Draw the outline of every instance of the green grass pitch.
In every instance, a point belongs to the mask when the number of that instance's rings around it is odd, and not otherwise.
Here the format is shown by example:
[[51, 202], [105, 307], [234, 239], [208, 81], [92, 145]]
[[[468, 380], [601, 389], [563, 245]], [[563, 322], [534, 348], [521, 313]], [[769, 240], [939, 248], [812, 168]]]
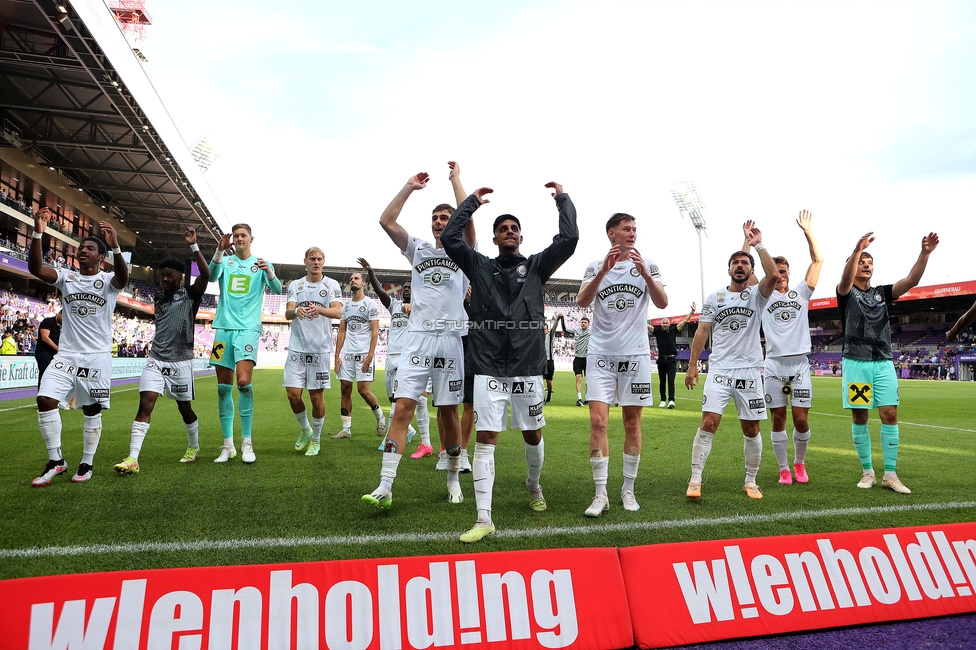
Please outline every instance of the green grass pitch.
[[[178, 463], [187, 443], [175, 403], [160, 398], [141, 456], [139, 475], [117, 476], [111, 468], [128, 454], [129, 430], [139, 400], [136, 383], [113, 390], [112, 409], [104, 414], [102, 437], [90, 482], [72, 485], [69, 478], [80, 460], [82, 416], [78, 411], [63, 412], [63, 447], [70, 471], [42, 489], [29, 484], [46, 463], [32, 399], [1, 402], [6, 469], [0, 481], [0, 579], [70, 573], [176, 567], [273, 563], [548, 548], [639, 545], [669, 542], [792, 534], [971, 521], [976, 513], [970, 476], [976, 457], [973, 382], [901, 381], [899, 476], [914, 492], [903, 496], [880, 487], [881, 454], [877, 413], [873, 411], [870, 425], [880, 485], [869, 491], [855, 488], [861, 473], [851, 440], [850, 417], [841, 407], [841, 378], [815, 378], [808, 485], [781, 486], [769, 438], [769, 421], [763, 423], [764, 455], [759, 481], [766, 498], [751, 501], [742, 490], [744, 467], [741, 432], [733, 408], [727, 411], [707, 465], [702, 500], [693, 503], [683, 496], [690, 471], [691, 441], [700, 420], [701, 387], [688, 392], [678, 376], [678, 409], [657, 409], [657, 376], [654, 380], [654, 406], [644, 410], [642, 462], [635, 492], [642, 510], [628, 513], [620, 505], [622, 434], [620, 409], [610, 410], [610, 511], [597, 520], [582, 516], [594, 493], [588, 459], [588, 409], [577, 407], [572, 374], [557, 372], [553, 400], [545, 409], [546, 462], [541, 479], [549, 509], [541, 514], [528, 509], [523, 441], [516, 430], [501, 434], [497, 451], [493, 514], [498, 533], [475, 545], [462, 545], [456, 538], [474, 523], [476, 515], [471, 474], [460, 477], [466, 500], [457, 506], [446, 501], [445, 473], [434, 471], [435, 458], [401, 460], [390, 511], [368, 510], [359, 499], [379, 483], [380, 455], [374, 420], [358, 394], [353, 395], [353, 439], [334, 441], [329, 437], [340, 429], [338, 381], [327, 394], [327, 415], [320, 456], [308, 458], [292, 449], [299, 430], [285, 398], [280, 369], [258, 369], [253, 377], [256, 397], [254, 436], [257, 463], [245, 466], [239, 457], [223, 465], [213, 464], [220, 442], [214, 376], [198, 379], [195, 409], [200, 417], [201, 454], [195, 464]], [[383, 393], [380, 376], [373, 391]]]

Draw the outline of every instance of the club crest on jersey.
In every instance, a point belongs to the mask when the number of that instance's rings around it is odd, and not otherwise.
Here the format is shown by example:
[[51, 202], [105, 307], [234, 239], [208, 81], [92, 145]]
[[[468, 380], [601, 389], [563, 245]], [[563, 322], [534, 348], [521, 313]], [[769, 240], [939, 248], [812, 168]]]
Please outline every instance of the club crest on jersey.
[[882, 302], [883, 298], [881, 294], [876, 292], [875, 297], [876, 302]]
[[791, 299], [796, 299], [798, 294], [795, 290], [790, 290], [787, 295]]
[[516, 269], [516, 273], [522, 278], [526, 277], [528, 271], [527, 267], [523, 264], [520, 264]]
[[70, 307], [70, 313], [81, 318], [85, 318], [89, 316], [93, 316], [97, 314], [97, 308], [84, 304]]
[[607, 303], [607, 307], [612, 311], [622, 312], [629, 308], [633, 308], [635, 305], [635, 299], [620, 297]]
[[256, 264], [250, 267], [251, 272], [254, 273], [258, 272], [259, 268]]
[[747, 290], [740, 292], [740, 299], [744, 300], [748, 300], [750, 296], [750, 292]]
[[631, 276], [635, 277], [639, 277], [640, 273], [636, 267], [632, 267], [629, 272]]
[[100, 290], [104, 287], [104, 283], [102, 279], [98, 279], [94, 281], [93, 285], [95, 289]]
[[323, 289], [319, 291], [320, 298], [321, 297], [326, 297], [328, 293], [327, 290]]
[[438, 286], [449, 281], [451, 277], [449, 273], [446, 273], [436, 270], [424, 275], [424, 283], [429, 285]]

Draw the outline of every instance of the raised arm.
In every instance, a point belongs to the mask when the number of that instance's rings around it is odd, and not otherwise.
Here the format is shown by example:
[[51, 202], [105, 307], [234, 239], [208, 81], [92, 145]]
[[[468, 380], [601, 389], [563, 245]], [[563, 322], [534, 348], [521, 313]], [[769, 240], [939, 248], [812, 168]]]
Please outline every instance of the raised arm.
[[[754, 227], [754, 220], [747, 220], [743, 225], [744, 241], [741, 250], [745, 251], [749, 251], [750, 247], [750, 235], [751, 231]], [[751, 286], [758, 284], [759, 280], [755, 273], [755, 268], [750, 277], [748, 283]]]
[[454, 261], [469, 278], [473, 277], [475, 269], [479, 259], [484, 257], [473, 249], [464, 239], [464, 234], [474, 212], [483, 204], [490, 201], [485, 197], [492, 192], [492, 188], [482, 187], [477, 190], [470, 196], [464, 199], [452, 215], [441, 234], [441, 243], [449, 257]]
[[223, 271], [222, 259], [224, 254], [231, 246], [232, 233], [224, 233], [219, 240], [211, 261], [208, 266], [210, 274], [210, 281], [214, 282], [218, 280]]
[[680, 333], [686, 325], [694, 315], [696, 312], [696, 304], [691, 302], [691, 308], [688, 314], [680, 321], [676, 324], [676, 328]]
[[52, 284], [57, 281], [58, 275], [57, 271], [52, 267], [45, 265], [43, 261], [42, 239], [49, 220], [54, 214], [49, 208], [43, 207], [34, 215], [35, 226], [28, 257], [28, 270], [32, 275], [45, 282]]
[[892, 290], [893, 299], [897, 299], [919, 284], [928, 262], [929, 255], [937, 246], [939, 242], [938, 234], [931, 232], [923, 238], [919, 255], [908, 276], [894, 283]]
[[357, 258], [357, 264], [358, 262], [366, 273], [367, 273], [368, 279], [378, 297], [385, 308], [389, 309], [391, 303], [391, 299], [387, 291], [385, 291], [367, 260], [363, 258]]
[[129, 274], [127, 265], [122, 257], [118, 241], [117, 234], [113, 227], [107, 222], [104, 221], [99, 224], [101, 232], [105, 238], [106, 243], [113, 252], [113, 266], [114, 274], [111, 284], [117, 289], [123, 289], [128, 283]]
[[592, 303], [596, 296], [600, 284], [610, 269], [614, 267], [620, 255], [620, 250], [619, 245], [614, 245], [608, 252], [603, 263], [599, 268], [592, 279], [582, 284], [580, 290], [577, 295], [577, 305], [582, 308], [586, 308]]
[[874, 241], [873, 232], [868, 232], [859, 239], [852, 254], [848, 257], [839, 282], [836, 289], [838, 295], [844, 296], [849, 294], [853, 285], [856, 275], [861, 253]]
[[797, 219], [797, 224], [803, 231], [808, 244], [811, 262], [808, 268], [804, 281], [813, 290], [818, 283], [823, 261], [823, 257], [817, 241], [812, 230], [812, 214], [806, 210], [802, 210]]
[[210, 273], [208, 264], [198, 245], [196, 232], [193, 228], [188, 226], [184, 234], [184, 238], [194, 254], [194, 260], [196, 263], [200, 274], [194, 282], [192, 287], [197, 294], [202, 295], [205, 291], [210, 278]]
[[561, 184], [554, 182], [547, 182], [545, 187], [550, 189], [558, 210], [559, 230], [548, 247], [539, 254], [541, 261], [539, 269], [543, 282], [548, 281], [558, 268], [570, 258], [575, 252], [579, 239], [576, 208], [568, 194], [564, 190]]
[[749, 239], [749, 243], [756, 251], [763, 267], [764, 273], [764, 277], [758, 284], [758, 288], [762, 296], [767, 298], [771, 295], [776, 283], [778, 274], [774, 263], [771, 256], [763, 244], [761, 231], [754, 225], [751, 229], [751, 235]]
[[[467, 196], [461, 183], [460, 176], [460, 167], [458, 163], [454, 161], [449, 161], [448, 163], [450, 170], [449, 179], [451, 183], [455, 198], [456, 205], [460, 206]], [[463, 237], [465, 243], [472, 248], [476, 248], [477, 242], [475, 227], [472, 219], [470, 219], [464, 230]]]
[[952, 342], [956, 341], [959, 335], [962, 331], [976, 320], [976, 303], [974, 303], [972, 307], [964, 314], [960, 317], [947, 334], [947, 341]]
[[410, 178], [386, 208], [380, 218], [380, 224], [400, 251], [405, 251], [408, 243], [408, 233], [397, 221], [401, 211], [406, 201], [413, 192], [425, 188], [430, 176], [425, 172], [419, 172]]
[[637, 270], [645, 280], [653, 304], [660, 309], [665, 309], [668, 304], [668, 298], [663, 283], [652, 276], [647, 268], [639, 251], [635, 249], [632, 252], [631, 257]]

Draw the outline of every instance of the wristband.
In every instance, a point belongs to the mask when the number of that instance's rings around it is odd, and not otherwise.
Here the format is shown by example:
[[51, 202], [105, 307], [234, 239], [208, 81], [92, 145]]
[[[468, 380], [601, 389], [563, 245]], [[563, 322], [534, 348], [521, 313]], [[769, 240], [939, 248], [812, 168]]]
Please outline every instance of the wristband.
[[223, 255], [223, 251], [218, 246], [212, 258], [212, 262], [216, 264], [220, 264], [222, 260]]
[[767, 248], [761, 243], [759, 243], [753, 246], [757, 252], [761, 252]]
[[120, 256], [122, 252], [120, 248], [121, 247], [116, 247], [112, 249], [113, 256], [117, 256], [116, 255]]
[[43, 238], [43, 233], [36, 231], [34, 231], [32, 235], [33, 240], [34, 239], [38, 239], [39, 240]]
[[199, 252], [200, 249], [198, 244], [195, 243], [190, 245], [190, 250], [193, 252]]

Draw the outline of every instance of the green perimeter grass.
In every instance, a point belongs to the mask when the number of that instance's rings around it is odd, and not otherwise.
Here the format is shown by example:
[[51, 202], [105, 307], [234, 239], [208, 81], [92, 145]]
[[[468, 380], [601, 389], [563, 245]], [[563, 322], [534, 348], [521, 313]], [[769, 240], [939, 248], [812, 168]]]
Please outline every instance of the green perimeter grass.
[[[257, 462], [249, 466], [237, 458], [224, 465], [213, 464], [220, 442], [214, 377], [198, 378], [195, 408], [200, 418], [201, 453], [197, 463], [179, 464], [187, 441], [175, 404], [160, 398], [140, 459], [140, 474], [118, 477], [111, 467], [128, 455], [130, 425], [138, 404], [136, 384], [113, 390], [112, 409], [103, 415], [103, 432], [91, 482], [73, 485], [69, 480], [80, 458], [82, 413], [62, 411], [64, 452], [70, 471], [42, 489], [29, 485], [46, 461], [32, 400], [0, 402], [7, 470], [0, 479], [0, 575], [1, 579], [68, 573], [174, 567], [253, 564], [571, 547], [620, 546], [973, 521], [973, 484], [969, 481], [976, 454], [972, 382], [902, 381], [900, 477], [914, 492], [906, 497], [880, 488], [881, 449], [876, 411], [870, 424], [880, 485], [868, 491], [854, 487], [862, 474], [851, 440], [849, 415], [841, 407], [841, 378], [815, 378], [811, 442], [807, 460], [811, 483], [781, 486], [769, 439], [769, 421], [763, 423], [764, 457], [759, 479], [766, 498], [752, 501], [742, 491], [744, 468], [741, 431], [731, 406], [719, 430], [706, 469], [702, 500], [694, 502], [683, 497], [690, 471], [691, 442], [700, 420], [701, 387], [688, 392], [679, 374], [677, 409], [657, 409], [657, 376], [654, 380], [654, 406], [644, 410], [642, 462], [635, 492], [642, 510], [628, 514], [620, 505], [622, 434], [620, 409], [610, 410], [610, 512], [596, 520], [582, 516], [594, 493], [588, 457], [588, 409], [577, 407], [572, 374], [557, 372], [553, 400], [546, 408], [546, 461], [541, 482], [550, 508], [542, 514], [529, 511], [525, 480], [524, 446], [518, 431], [503, 432], [497, 449], [493, 517], [499, 532], [476, 545], [462, 545], [456, 538], [476, 521], [471, 474], [460, 477], [466, 501], [456, 506], [446, 502], [445, 472], [434, 472], [435, 458], [409, 459], [419, 440], [410, 445], [399, 469], [390, 511], [367, 510], [360, 497], [378, 485], [380, 455], [373, 417], [354, 390], [352, 439], [335, 441], [329, 437], [339, 429], [338, 381], [327, 394], [327, 414], [320, 456], [308, 458], [292, 449], [298, 430], [281, 385], [281, 369], [258, 369], [254, 376], [256, 400], [254, 435]], [[225, 542], [227, 548], [173, 548], [94, 551], [92, 545]], [[84, 547], [76, 553], [46, 551], [27, 558], [10, 550]], [[269, 545], [248, 544], [270, 538], [293, 541]], [[380, 377], [373, 390], [383, 392]]]

